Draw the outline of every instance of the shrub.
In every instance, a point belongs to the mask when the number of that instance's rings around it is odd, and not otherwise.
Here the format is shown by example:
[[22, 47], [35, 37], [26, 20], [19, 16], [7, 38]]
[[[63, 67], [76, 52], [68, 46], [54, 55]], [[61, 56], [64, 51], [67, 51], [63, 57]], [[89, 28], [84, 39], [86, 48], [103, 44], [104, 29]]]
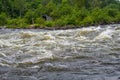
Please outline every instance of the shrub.
[[26, 23], [26, 20], [24, 19], [18, 18], [16, 19], [12, 19], [8, 20], [7, 25], [8, 25], [7, 28], [27, 28], [28, 27]]
[[106, 10], [108, 15], [111, 17], [115, 18], [115, 17], [118, 13], [119, 11], [116, 9], [108, 9]]
[[73, 14], [69, 15], [68, 15], [63, 18], [65, 19], [61, 19], [65, 21], [66, 25], [75, 25], [76, 23], [76, 16]]
[[7, 24], [7, 15], [5, 13], [1, 13], [0, 16], [0, 26], [3, 26]]
[[80, 22], [80, 25], [88, 26], [93, 24], [93, 18], [90, 16], [86, 16], [88, 17], [85, 17], [83, 21]]
[[33, 11], [29, 10], [25, 15], [25, 17], [23, 18], [25, 18], [27, 23], [30, 24], [34, 24], [34, 21], [36, 17], [34, 14], [35, 14]]
[[35, 22], [36, 24], [43, 25], [45, 22], [46, 21], [42, 18], [36, 18]]
[[97, 24], [102, 24], [109, 23], [113, 20], [112, 19], [107, 13], [107, 12], [101, 9], [97, 8], [96, 8], [92, 11], [91, 15], [93, 18], [94, 23]]
[[115, 22], [120, 22], [120, 12], [116, 15], [115, 20]]
[[61, 26], [59, 27], [64, 26], [66, 25], [66, 22], [65, 21], [61, 19], [57, 19], [55, 22], [55, 26]]
[[54, 26], [54, 22], [52, 21], [46, 21], [44, 24], [45, 26], [50, 27]]

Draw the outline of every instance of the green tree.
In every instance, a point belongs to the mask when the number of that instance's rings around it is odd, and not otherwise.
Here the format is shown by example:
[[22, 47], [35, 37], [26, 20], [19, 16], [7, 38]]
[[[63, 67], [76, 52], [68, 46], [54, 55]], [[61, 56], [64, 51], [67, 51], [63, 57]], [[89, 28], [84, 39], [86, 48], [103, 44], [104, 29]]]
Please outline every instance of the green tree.
[[73, 3], [74, 1], [74, 5], [80, 8], [85, 7], [85, 0], [74, 0]]
[[48, 1], [50, 2], [45, 6], [45, 13], [49, 15], [50, 15], [51, 11], [52, 13], [54, 9], [55, 10], [56, 5], [54, 4], [52, 0]]
[[[12, 21], [15, 25], [16, 23], [14, 22], [18, 20], [18, 21], [17, 25], [22, 23], [26, 23], [30, 25], [31, 24], [36, 24], [36, 23], [40, 25], [42, 22], [43, 24], [41, 25], [47, 26], [45, 25], [50, 26], [56, 25], [60, 26], [71, 25], [88, 25], [99, 24], [108, 23], [119, 22], [120, 20], [120, 1], [118, 0], [82, 0], [0, 0], [0, 24], [3, 25], [11, 23], [12, 25]], [[42, 16], [45, 15], [52, 17], [52, 21], [46, 21], [42, 19]], [[23, 22], [21, 21], [22, 19], [23, 21]], [[9, 20], [11, 21], [8, 21]], [[5, 22], [2, 22], [3, 21]]]
[[5, 13], [1, 13], [0, 16], [0, 26], [8, 25], [7, 24], [7, 15]]
[[93, 18], [95, 24], [101, 24], [110, 23], [112, 18], [107, 14], [107, 12], [99, 8], [95, 8], [92, 12], [91, 15]]
[[27, 21], [28, 24], [34, 24], [34, 22], [36, 18], [37, 17], [33, 15], [35, 14], [33, 11], [29, 10], [25, 15], [24, 17]]
[[14, 0], [14, 6], [17, 12], [18, 10], [19, 14], [18, 12], [19, 16], [19, 17], [23, 17], [23, 15], [25, 11], [26, 7], [25, 2], [26, 4], [26, 0]]

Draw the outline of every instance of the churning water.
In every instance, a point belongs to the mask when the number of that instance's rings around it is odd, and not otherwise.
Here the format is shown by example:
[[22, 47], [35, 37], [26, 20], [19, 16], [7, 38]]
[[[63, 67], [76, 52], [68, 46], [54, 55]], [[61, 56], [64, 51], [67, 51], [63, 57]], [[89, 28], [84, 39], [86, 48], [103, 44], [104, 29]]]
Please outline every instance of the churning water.
[[120, 25], [108, 25], [106, 26], [102, 26], [83, 28], [78, 29], [60, 30], [51, 31], [47, 30], [40, 30], [38, 29], [34, 30], [30, 30], [14, 29], [16, 30], [8, 29], [1, 29], [0, 32], [0, 80], [120, 80]]

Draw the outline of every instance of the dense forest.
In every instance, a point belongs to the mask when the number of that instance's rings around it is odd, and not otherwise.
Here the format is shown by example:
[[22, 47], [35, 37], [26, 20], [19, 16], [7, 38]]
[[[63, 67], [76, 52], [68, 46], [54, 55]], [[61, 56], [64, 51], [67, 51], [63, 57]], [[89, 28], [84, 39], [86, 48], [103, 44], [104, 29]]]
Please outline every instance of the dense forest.
[[0, 26], [7, 26], [7, 28], [36, 28], [53, 27], [72, 26], [85, 26], [102, 24], [119, 23], [120, 21], [120, 1], [118, 0], [0, 0]]

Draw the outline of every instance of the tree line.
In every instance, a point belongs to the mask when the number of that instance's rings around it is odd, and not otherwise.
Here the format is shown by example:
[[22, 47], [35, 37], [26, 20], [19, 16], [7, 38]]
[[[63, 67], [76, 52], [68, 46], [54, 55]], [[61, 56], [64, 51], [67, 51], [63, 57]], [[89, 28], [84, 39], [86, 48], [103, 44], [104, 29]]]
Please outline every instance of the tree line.
[[120, 21], [120, 1], [118, 0], [0, 0], [0, 26], [6, 26], [9, 28], [28, 28], [32, 27], [37, 28], [49, 27], [53, 27], [70, 26], [85, 26], [102, 24], [117, 23], [119, 23]]

